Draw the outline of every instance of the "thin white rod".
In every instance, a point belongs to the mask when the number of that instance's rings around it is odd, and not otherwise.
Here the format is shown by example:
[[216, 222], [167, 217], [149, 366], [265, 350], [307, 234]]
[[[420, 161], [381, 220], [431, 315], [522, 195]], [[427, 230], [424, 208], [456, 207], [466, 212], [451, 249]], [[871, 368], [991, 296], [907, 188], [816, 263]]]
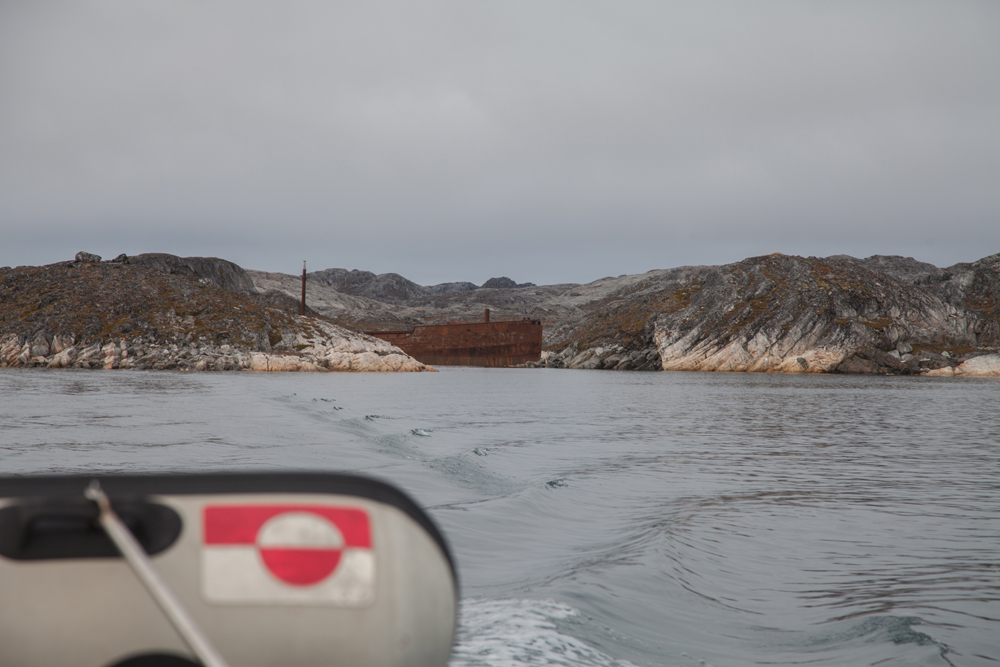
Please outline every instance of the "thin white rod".
[[96, 502], [100, 510], [99, 522], [144, 585], [190, 648], [206, 667], [228, 667], [226, 662], [206, 638], [156, 571], [145, 552], [114, 511], [107, 496], [95, 479], [86, 490], [84, 494], [87, 498]]

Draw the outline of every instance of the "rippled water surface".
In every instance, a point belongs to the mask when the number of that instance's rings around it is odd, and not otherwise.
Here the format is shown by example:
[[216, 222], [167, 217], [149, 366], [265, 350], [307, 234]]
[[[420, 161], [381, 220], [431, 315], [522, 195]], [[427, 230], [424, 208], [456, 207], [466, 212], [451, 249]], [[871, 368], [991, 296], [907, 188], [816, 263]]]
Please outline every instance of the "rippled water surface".
[[428, 508], [451, 542], [460, 567], [463, 623], [452, 665], [997, 665], [1000, 652], [1000, 379], [972, 379], [522, 370], [446, 369], [439, 374], [216, 374], [19, 370], [0, 370], [0, 473], [230, 469], [305, 469], [358, 471], [396, 483]]

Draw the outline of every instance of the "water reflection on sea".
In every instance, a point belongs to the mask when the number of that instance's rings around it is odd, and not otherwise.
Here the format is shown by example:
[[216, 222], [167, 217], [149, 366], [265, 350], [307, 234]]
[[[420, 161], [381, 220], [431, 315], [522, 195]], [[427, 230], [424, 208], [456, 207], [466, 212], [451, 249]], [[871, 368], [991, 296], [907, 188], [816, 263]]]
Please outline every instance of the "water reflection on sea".
[[438, 374], [225, 374], [0, 370], [0, 469], [4, 474], [227, 469], [316, 469], [360, 471], [395, 482], [428, 508], [455, 548], [462, 580], [462, 628], [453, 665], [725, 665], [774, 664], [987, 665], [1000, 658], [1000, 380], [982, 379], [601, 372], [596, 371], [447, 369]]

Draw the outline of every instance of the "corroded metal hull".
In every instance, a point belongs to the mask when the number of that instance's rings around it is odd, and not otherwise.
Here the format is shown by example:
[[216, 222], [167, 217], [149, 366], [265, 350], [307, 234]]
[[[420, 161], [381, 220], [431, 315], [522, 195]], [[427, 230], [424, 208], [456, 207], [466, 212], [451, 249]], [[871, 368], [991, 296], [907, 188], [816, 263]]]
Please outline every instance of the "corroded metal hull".
[[412, 330], [382, 331], [369, 331], [365, 333], [388, 341], [419, 361], [431, 365], [450, 365], [500, 367], [522, 365], [530, 361], [540, 361], [542, 344], [542, 326], [539, 320], [524, 319], [511, 321], [454, 323], [431, 325], [417, 325]]

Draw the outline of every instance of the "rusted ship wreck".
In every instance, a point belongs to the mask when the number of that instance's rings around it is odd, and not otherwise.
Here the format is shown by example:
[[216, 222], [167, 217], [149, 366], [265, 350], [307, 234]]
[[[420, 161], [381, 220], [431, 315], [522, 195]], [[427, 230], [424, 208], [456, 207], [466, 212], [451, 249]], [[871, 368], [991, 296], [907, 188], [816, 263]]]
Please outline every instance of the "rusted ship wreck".
[[540, 361], [542, 348], [542, 326], [540, 320], [528, 319], [490, 322], [490, 310], [486, 308], [484, 322], [455, 322], [442, 324], [418, 325], [409, 330], [366, 331], [365, 333], [388, 341], [419, 361], [429, 365], [451, 365], [501, 367], [522, 365], [530, 361]]

